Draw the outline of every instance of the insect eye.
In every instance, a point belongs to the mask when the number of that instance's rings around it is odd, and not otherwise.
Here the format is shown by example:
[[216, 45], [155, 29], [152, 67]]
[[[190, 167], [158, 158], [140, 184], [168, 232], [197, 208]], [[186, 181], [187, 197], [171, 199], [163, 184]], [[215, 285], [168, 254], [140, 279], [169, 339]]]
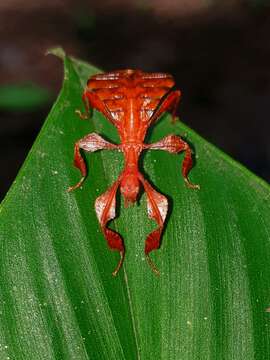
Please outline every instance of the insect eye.
[[124, 177], [121, 183], [120, 190], [125, 199], [125, 203], [133, 203], [136, 201], [139, 191], [139, 182], [137, 177], [133, 174], [129, 174]]

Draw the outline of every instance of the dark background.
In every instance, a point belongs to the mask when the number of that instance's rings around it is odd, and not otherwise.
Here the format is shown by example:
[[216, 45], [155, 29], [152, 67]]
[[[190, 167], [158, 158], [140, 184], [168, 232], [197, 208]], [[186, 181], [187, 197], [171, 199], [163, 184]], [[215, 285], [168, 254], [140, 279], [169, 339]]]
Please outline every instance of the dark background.
[[[42, 125], [61, 86], [62, 80], [62, 64], [53, 56], [43, 56], [48, 48], [61, 45], [67, 53], [88, 61], [105, 70], [124, 68], [137, 68], [148, 71], [164, 71], [173, 74], [183, 95], [179, 109], [180, 118], [188, 125], [260, 176], [269, 181], [270, 177], [269, 119], [270, 89], [270, 12], [269, 1], [257, 0], [207, 0], [154, 0], [150, 1], [136, 0], [85, 1], [79, 0], [10, 0], [0, 2], [0, 117], [1, 121], [0, 134], [1, 197], [3, 197], [14, 179]], [[38, 85], [41, 90], [46, 90], [46, 94], [37, 102], [32, 101], [32, 95], [22, 90], [21, 85], [28, 87], [30, 83]], [[8, 94], [8, 102], [3, 101], [6, 87], [11, 84], [17, 96]], [[17, 103], [24, 102], [24, 96], [30, 101], [27, 107]]]

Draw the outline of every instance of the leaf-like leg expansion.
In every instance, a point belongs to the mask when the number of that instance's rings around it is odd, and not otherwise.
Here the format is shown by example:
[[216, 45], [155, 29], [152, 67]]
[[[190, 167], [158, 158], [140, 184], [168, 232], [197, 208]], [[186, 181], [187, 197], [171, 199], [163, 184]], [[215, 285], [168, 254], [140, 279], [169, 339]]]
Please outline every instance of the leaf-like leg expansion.
[[95, 133], [90, 133], [83, 138], [76, 142], [74, 148], [74, 166], [78, 168], [80, 171], [82, 175], [82, 177], [79, 182], [75, 185], [68, 188], [69, 192], [81, 186], [86, 176], [87, 172], [86, 166], [83, 158], [80, 152], [80, 148], [88, 152], [94, 152], [98, 150], [107, 149], [116, 149], [119, 147], [118, 146], [109, 142], [104, 139], [99, 135]]
[[109, 247], [113, 250], [116, 250], [120, 252], [120, 259], [118, 264], [116, 268], [111, 275], [116, 276], [123, 263], [125, 251], [122, 239], [118, 233], [108, 228], [107, 227], [107, 223], [111, 220], [115, 218], [116, 197], [116, 193], [121, 181], [121, 177], [119, 177], [117, 181], [104, 193], [96, 199], [95, 204], [95, 209], [100, 225]]
[[168, 201], [166, 197], [153, 189], [149, 182], [145, 180], [140, 173], [139, 178], [143, 185], [147, 196], [147, 209], [149, 218], [154, 219], [159, 227], [152, 232], [151, 232], [146, 239], [145, 246], [145, 253], [148, 263], [153, 271], [159, 276], [159, 272], [149, 256], [149, 253], [153, 250], [160, 248], [160, 240], [162, 232], [168, 209]]
[[87, 172], [86, 165], [82, 156], [81, 157], [80, 148], [80, 144], [79, 146], [80, 141], [78, 142], [76, 142], [74, 148], [74, 163], [73, 161], [74, 166], [78, 168], [80, 171], [82, 176], [79, 182], [75, 185], [68, 188], [68, 192], [72, 191], [76, 189], [81, 186], [86, 176]]
[[90, 110], [88, 99], [86, 95], [86, 92], [84, 92], [82, 96], [82, 99], [85, 106], [85, 111], [86, 109], [85, 113], [83, 113], [78, 109], [75, 110], [75, 113], [83, 120], [84, 120], [88, 119]]
[[182, 173], [185, 182], [188, 187], [194, 189], [200, 189], [200, 185], [191, 183], [188, 177], [188, 174], [191, 169], [193, 165], [192, 154], [191, 150], [188, 144], [186, 143], [184, 144], [186, 144], [184, 149], [183, 150], [185, 151], [185, 155], [182, 166]]
[[145, 144], [144, 147], [146, 149], [154, 149], [167, 151], [171, 153], [178, 153], [184, 151], [185, 151], [185, 155], [182, 166], [182, 174], [184, 178], [184, 180], [187, 186], [194, 189], [199, 189], [200, 185], [192, 184], [188, 178], [189, 171], [190, 171], [193, 165], [192, 154], [190, 146], [183, 140], [178, 136], [174, 135], [169, 135], [157, 142], [152, 144]]
[[175, 122], [177, 106], [178, 106], [181, 95], [181, 92], [178, 90], [174, 90], [176, 91], [173, 91], [167, 96], [165, 98], [161, 103], [157, 109], [153, 114], [150, 119], [150, 123], [152, 123], [158, 119], [165, 111], [172, 110], [172, 114], [173, 122]]

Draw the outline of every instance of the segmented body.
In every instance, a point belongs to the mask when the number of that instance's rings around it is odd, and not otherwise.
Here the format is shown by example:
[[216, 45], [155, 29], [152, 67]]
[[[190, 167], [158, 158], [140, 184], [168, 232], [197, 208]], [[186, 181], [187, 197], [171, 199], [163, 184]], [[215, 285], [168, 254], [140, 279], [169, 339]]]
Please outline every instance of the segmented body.
[[[102, 149], [116, 149], [123, 152], [125, 160], [124, 169], [112, 186], [96, 200], [95, 208], [102, 230], [110, 248], [120, 252], [121, 258], [117, 267], [112, 275], [116, 275], [124, 259], [124, 246], [121, 236], [107, 227], [107, 222], [115, 217], [115, 211], [116, 193], [119, 186], [126, 205], [136, 202], [140, 186], [144, 186], [147, 196], [148, 216], [157, 222], [158, 228], [147, 236], [145, 248], [145, 253], [151, 267], [156, 273], [158, 272], [148, 255], [150, 251], [158, 248], [168, 208], [167, 198], [153, 189], [149, 182], [145, 180], [138, 167], [138, 162], [141, 152], [146, 149], [157, 149], [176, 153], [186, 151], [182, 169], [183, 176], [188, 186], [194, 188], [199, 187], [190, 183], [187, 176], [192, 164], [191, 151], [187, 143], [177, 136], [170, 135], [153, 144], [145, 144], [144, 140], [148, 129], [166, 110], [173, 110], [173, 118], [180, 98], [180, 90], [172, 90], [175, 81], [171, 75], [163, 73], [146, 73], [139, 70], [126, 69], [92, 76], [87, 82], [87, 86], [83, 94], [83, 99], [87, 111], [91, 108], [97, 109], [116, 127], [119, 133], [121, 144], [117, 145], [108, 142], [94, 132], [75, 143], [74, 165], [81, 170], [83, 176], [79, 183], [68, 190], [73, 190], [81, 185], [86, 175], [86, 167], [80, 153], [80, 148], [90, 152]], [[82, 118], [86, 117], [79, 113]]]
[[161, 100], [170, 90], [174, 85], [174, 81], [171, 75], [167, 74], [157, 73], [151, 74], [136, 70], [123, 70], [110, 73], [95, 75], [87, 82], [87, 90], [96, 94], [105, 105], [112, 117], [114, 125], [117, 127], [122, 143], [129, 142], [143, 142], [147, 130], [151, 121], [151, 117], [158, 106]]

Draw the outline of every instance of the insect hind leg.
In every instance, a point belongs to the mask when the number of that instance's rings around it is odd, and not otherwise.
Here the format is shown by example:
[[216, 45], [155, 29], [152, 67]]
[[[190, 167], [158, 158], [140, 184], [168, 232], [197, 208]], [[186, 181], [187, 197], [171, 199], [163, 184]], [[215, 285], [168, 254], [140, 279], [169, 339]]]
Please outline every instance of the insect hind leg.
[[86, 94], [86, 92], [85, 90], [82, 96], [82, 98], [85, 108], [85, 113], [82, 113], [81, 110], [77, 109], [75, 110], [75, 114], [79, 116], [79, 118], [83, 120], [87, 120], [89, 118], [90, 110], [89, 102]]
[[158, 120], [161, 115], [166, 111], [167, 111], [171, 110], [172, 116], [172, 122], [175, 123], [176, 119], [176, 111], [180, 100], [181, 94], [180, 90], [176, 90], [171, 92], [163, 99], [150, 119], [151, 124]]

